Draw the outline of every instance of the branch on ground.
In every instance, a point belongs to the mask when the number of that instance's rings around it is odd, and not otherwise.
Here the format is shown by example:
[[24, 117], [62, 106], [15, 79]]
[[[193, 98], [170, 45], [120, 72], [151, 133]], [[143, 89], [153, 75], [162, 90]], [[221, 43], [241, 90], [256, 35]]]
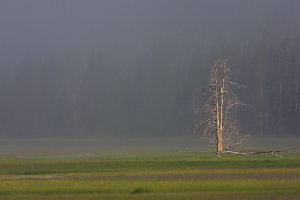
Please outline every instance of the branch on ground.
[[291, 149], [275, 150], [266, 151], [254, 152], [246, 152], [242, 153], [244, 152], [227, 151], [223, 151], [222, 153], [224, 154], [226, 153], [238, 155], [249, 156], [264, 155], [266, 155], [279, 156], [275, 153], [278, 153], [288, 151], [298, 150], [300, 148], [291, 148]]

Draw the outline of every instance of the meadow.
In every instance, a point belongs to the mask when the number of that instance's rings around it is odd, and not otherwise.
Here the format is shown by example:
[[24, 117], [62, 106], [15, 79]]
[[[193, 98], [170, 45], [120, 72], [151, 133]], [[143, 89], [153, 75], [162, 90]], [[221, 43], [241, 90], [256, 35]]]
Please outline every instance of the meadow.
[[157, 151], [111, 152], [86, 153], [82, 154], [76, 152], [71, 154], [66, 152], [60, 153], [53, 152], [48, 154], [35, 152], [16, 155], [2, 154], [0, 158], [0, 199], [26, 199], [30, 200], [45, 199], [163, 199], [300, 199], [300, 150], [284, 152], [274, 156], [250, 157], [225, 154], [220, 158], [216, 157], [214, 152], [200, 151], [196, 149], [178, 149]]

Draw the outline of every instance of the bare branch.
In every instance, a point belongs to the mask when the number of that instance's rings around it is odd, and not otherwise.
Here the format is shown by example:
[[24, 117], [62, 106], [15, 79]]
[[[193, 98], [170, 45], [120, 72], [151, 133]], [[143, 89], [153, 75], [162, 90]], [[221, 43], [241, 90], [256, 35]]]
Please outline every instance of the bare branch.
[[246, 86], [238, 84], [237, 83], [225, 80], [226, 83], [236, 86], [242, 88], [240, 87], [244, 88], [248, 88]]

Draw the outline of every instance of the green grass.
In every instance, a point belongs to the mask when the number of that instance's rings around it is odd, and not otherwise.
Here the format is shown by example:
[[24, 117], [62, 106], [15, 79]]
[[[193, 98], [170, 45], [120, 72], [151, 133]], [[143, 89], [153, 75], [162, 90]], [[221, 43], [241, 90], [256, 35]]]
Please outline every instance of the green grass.
[[104, 154], [70, 155], [48, 156], [20, 157], [11, 158], [2, 156], [0, 163], [0, 199], [119, 199], [300, 199], [300, 151], [286, 152], [283, 157], [248, 157], [225, 155], [221, 158], [215, 157], [214, 153], [190, 151], [183, 152], [173, 151], [174, 152], [152, 153]]

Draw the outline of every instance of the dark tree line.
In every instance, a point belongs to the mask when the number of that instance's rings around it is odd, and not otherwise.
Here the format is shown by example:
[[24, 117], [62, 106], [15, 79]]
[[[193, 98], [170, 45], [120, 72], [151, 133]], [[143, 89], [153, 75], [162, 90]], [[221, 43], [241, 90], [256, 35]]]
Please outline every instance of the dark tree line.
[[209, 81], [211, 68], [216, 60], [226, 60], [227, 65], [232, 69], [231, 79], [247, 88], [235, 91], [241, 101], [254, 107], [255, 109], [242, 108], [235, 111], [239, 124], [240, 132], [255, 135], [276, 134], [299, 134], [300, 128], [300, 39], [295, 39], [288, 37], [281, 39], [273, 39], [269, 37], [264, 37], [259, 40], [241, 45], [226, 43], [212, 46], [208, 51], [202, 50], [195, 51], [190, 56], [175, 46], [159, 44], [154, 46], [140, 55], [135, 64], [129, 66], [118, 62], [101, 52], [94, 54], [86, 64], [80, 59], [80, 55], [58, 56], [40, 56], [27, 54], [14, 70], [6, 70], [1, 73], [0, 102], [0, 127], [1, 135], [12, 136], [25, 136], [94, 134], [107, 136], [116, 135], [186, 135], [191, 133], [191, 128], [197, 121], [197, 117], [194, 113], [195, 109], [202, 106], [204, 102], [202, 90]]
[[[211, 49], [209, 53], [194, 57], [200, 58], [195, 60], [190, 69], [190, 76], [189, 85], [193, 85], [188, 90], [191, 97], [198, 95], [196, 98], [189, 99], [201, 99], [200, 94], [196, 92], [201, 90], [203, 82], [195, 84], [195, 82], [203, 80], [208, 81], [202, 74], [208, 74], [208, 62], [212, 67], [213, 59], [227, 60], [228, 65], [231, 66], [233, 72], [232, 79], [248, 88], [236, 92], [242, 101], [256, 108], [247, 110], [247, 108], [238, 110], [236, 114], [239, 121], [241, 131], [245, 133], [263, 136], [265, 134], [299, 134], [300, 126], [299, 98], [300, 90], [299, 92], [300, 62], [299, 55], [300, 40], [286, 37], [278, 41], [274, 41], [266, 37], [264, 37], [258, 41], [242, 46], [230, 44], [223, 44]], [[190, 104], [190, 113], [194, 108], [194, 104]], [[198, 104], [203, 104], [202, 99]]]

